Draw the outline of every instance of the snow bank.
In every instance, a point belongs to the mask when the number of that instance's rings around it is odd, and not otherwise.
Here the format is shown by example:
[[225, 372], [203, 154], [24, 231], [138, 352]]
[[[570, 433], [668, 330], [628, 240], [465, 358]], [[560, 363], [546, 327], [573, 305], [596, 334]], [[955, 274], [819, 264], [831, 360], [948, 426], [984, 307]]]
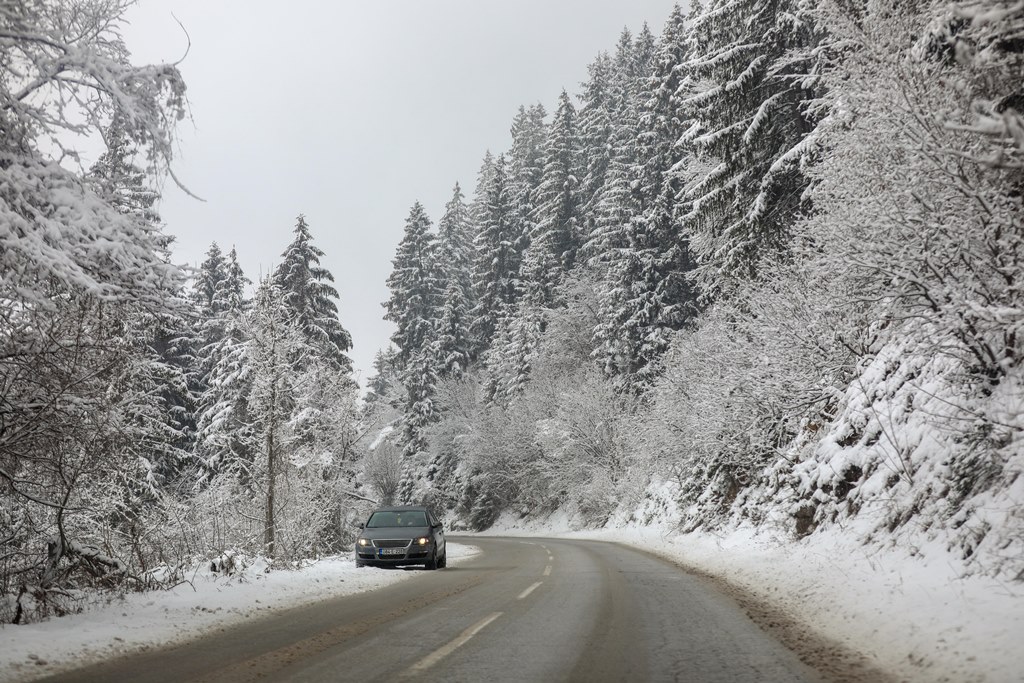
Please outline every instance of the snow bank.
[[[377, 589], [416, 575], [415, 573], [368, 568], [356, 569], [350, 557], [332, 557], [307, 564], [293, 571], [266, 572], [266, 563], [257, 559], [229, 577], [202, 567], [186, 583], [167, 591], [127, 595], [115, 601], [90, 606], [80, 614], [22, 626], [0, 625], [0, 683], [29, 680], [101, 660], [196, 638], [202, 633], [239, 623], [270, 612], [316, 602], [324, 599]], [[478, 552], [475, 547], [448, 543], [449, 559], [454, 565]]]

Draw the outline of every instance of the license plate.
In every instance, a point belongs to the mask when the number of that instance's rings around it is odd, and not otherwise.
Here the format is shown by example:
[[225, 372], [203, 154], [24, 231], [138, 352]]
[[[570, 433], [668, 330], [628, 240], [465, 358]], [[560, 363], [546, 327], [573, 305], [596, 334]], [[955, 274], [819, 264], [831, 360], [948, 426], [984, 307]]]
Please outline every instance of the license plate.
[[390, 555], [405, 555], [405, 548], [382, 548], [378, 550], [381, 556]]

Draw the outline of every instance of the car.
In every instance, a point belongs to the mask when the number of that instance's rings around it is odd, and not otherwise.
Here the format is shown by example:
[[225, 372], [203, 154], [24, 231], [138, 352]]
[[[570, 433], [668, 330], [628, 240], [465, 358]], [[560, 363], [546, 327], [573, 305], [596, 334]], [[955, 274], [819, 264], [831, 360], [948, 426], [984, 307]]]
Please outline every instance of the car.
[[446, 545], [442, 523], [424, 506], [407, 505], [378, 508], [371, 513], [366, 522], [360, 525], [360, 531], [355, 544], [355, 563], [357, 567], [372, 566], [397, 566], [421, 564], [428, 570], [446, 567]]

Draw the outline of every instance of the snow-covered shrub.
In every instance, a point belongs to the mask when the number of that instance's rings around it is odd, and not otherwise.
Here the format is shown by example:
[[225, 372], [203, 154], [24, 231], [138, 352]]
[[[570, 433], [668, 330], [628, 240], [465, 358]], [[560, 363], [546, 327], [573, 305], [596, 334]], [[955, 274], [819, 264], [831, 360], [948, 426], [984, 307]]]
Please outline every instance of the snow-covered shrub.
[[697, 329], [676, 334], [646, 409], [640, 412], [642, 437], [637, 440], [654, 473], [678, 480], [683, 500], [700, 510], [699, 524], [721, 515], [764, 466], [776, 461], [802, 429], [825, 422], [835, 408], [839, 392], [852, 374], [857, 354], [871, 338], [857, 327], [863, 320], [863, 306], [842, 301], [840, 285], [830, 277], [804, 268], [778, 264], [771, 279], [750, 286], [711, 308], [699, 319]]

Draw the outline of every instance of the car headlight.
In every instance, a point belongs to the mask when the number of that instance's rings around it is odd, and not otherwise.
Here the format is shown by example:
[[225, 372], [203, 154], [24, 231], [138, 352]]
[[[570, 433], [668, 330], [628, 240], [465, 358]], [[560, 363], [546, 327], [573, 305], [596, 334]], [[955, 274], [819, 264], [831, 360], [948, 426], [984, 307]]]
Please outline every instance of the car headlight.
[[357, 544], [361, 547], [367, 547], [372, 545], [370, 540], [365, 538], [360, 538], [357, 540]]
[[430, 541], [430, 537], [421, 537], [417, 539], [415, 539], [414, 543], [421, 546], [427, 545]]

